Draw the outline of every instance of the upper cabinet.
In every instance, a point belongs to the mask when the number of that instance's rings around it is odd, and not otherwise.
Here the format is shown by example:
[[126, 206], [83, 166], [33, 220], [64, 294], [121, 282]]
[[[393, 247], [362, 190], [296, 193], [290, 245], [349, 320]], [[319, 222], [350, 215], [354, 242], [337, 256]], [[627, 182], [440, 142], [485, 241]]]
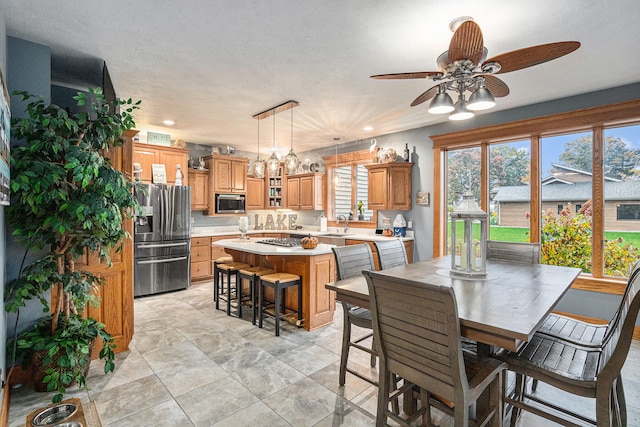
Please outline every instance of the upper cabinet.
[[226, 157], [214, 155], [205, 157], [205, 163], [210, 171], [212, 194], [223, 194], [236, 193], [245, 194], [247, 190], [247, 158], [233, 157]]
[[208, 210], [209, 206], [208, 202], [209, 190], [209, 171], [205, 170], [189, 169], [188, 175], [191, 188], [191, 210]]
[[265, 208], [264, 204], [265, 198], [265, 178], [260, 178], [248, 177], [247, 180], [246, 208], [248, 210], [261, 210]]
[[286, 182], [287, 186], [287, 206], [289, 209], [302, 210], [323, 210], [324, 192], [323, 179], [324, 175], [319, 173], [310, 173], [301, 175], [287, 176]]
[[413, 163], [387, 163], [367, 165], [368, 173], [368, 208], [380, 210], [410, 210], [412, 206], [412, 174], [411, 174]]
[[152, 164], [164, 164], [165, 166], [167, 184], [175, 184], [177, 165], [180, 164], [183, 178], [182, 185], [189, 185], [189, 180], [187, 172], [188, 168], [188, 157], [190, 150], [186, 149], [172, 147], [158, 146], [149, 144], [133, 143], [133, 162], [140, 164], [142, 168], [141, 181], [145, 183], [152, 183]]

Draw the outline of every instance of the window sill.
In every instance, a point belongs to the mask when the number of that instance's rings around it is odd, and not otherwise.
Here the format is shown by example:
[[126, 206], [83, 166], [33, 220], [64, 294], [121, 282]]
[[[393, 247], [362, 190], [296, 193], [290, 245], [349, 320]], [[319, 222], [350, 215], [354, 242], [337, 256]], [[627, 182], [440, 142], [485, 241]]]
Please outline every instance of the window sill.
[[589, 275], [583, 274], [578, 277], [572, 285], [571, 288], [581, 290], [604, 293], [608, 294], [623, 295], [626, 287], [626, 280], [614, 278], [595, 278]]

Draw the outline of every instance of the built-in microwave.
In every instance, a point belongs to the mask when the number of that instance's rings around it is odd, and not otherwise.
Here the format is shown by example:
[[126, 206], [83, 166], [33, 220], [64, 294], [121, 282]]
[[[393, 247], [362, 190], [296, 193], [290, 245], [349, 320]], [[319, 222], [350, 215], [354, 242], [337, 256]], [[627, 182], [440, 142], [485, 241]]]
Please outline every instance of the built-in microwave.
[[215, 194], [215, 214], [244, 214], [246, 210], [246, 196], [243, 194]]

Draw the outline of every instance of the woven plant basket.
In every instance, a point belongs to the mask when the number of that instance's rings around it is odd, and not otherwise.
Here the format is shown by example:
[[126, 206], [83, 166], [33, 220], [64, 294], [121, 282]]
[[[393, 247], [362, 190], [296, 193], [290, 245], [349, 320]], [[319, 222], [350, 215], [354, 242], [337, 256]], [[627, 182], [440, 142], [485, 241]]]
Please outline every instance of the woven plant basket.
[[[35, 392], [47, 392], [47, 385], [43, 381], [46, 375], [46, 371], [51, 368], [57, 368], [57, 355], [53, 357], [49, 364], [44, 365], [43, 362], [47, 352], [46, 350], [41, 350], [32, 352], [31, 357], [32, 378]], [[95, 341], [92, 341], [89, 345], [89, 352], [86, 356], [86, 365], [84, 369], [84, 375], [87, 376], [90, 365], [92, 352]], [[75, 386], [75, 380], [73, 382], [67, 386]]]

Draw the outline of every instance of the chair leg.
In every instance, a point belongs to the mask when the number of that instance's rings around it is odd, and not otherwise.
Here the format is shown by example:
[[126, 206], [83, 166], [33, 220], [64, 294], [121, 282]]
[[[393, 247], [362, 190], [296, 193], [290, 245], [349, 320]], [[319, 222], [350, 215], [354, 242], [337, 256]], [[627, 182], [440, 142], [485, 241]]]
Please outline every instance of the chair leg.
[[391, 373], [386, 370], [386, 365], [381, 361], [380, 365], [379, 384], [376, 420], [376, 427], [387, 427], [387, 414], [389, 402], [390, 384]]
[[227, 302], [226, 308], [227, 306], [226, 310], [228, 317], [231, 313], [231, 274], [230, 270], [227, 270], [227, 275], [226, 273], [227, 279], [227, 299], [226, 304]]
[[[340, 366], [339, 375], [339, 385], [344, 387], [346, 378], [346, 372], [348, 357], [350, 348], [351, 324], [346, 311], [344, 312], [343, 329], [342, 346]], [[343, 310], [347, 310], [346, 306]]]
[[503, 380], [502, 375], [506, 373], [498, 373], [498, 374], [489, 387], [490, 399], [490, 410], [494, 411], [490, 425], [493, 427], [503, 427], [503, 412], [502, 391], [503, 389], [502, 384]]
[[622, 378], [619, 374], [615, 382], [616, 386], [616, 392], [617, 408], [619, 412], [619, 416], [620, 426], [627, 426], [627, 421], [626, 404]]
[[252, 324], [256, 326], [256, 294], [255, 296], [256, 288], [256, 281], [258, 280], [258, 276], [254, 275], [248, 280], [250, 281], [249, 286], [250, 284], [250, 295], [252, 314]]
[[615, 384], [611, 383], [610, 387], [600, 387], [596, 386], [596, 423], [597, 427], [608, 427], [612, 425], [612, 403]]
[[280, 320], [281, 302], [282, 298], [281, 297], [281, 293], [279, 289], [279, 284], [277, 281], [275, 284], [274, 297], [274, 301], [275, 305], [274, 309], [275, 315], [275, 337], [279, 336], [280, 332]]
[[263, 327], [263, 314], [264, 296], [263, 285], [261, 280], [259, 280], [258, 285], [258, 327], [261, 328]]
[[[372, 353], [370, 359], [370, 365], [373, 369], [376, 365], [377, 356], [376, 355]], [[375, 337], [372, 337], [372, 340], [371, 349], [375, 351], [376, 346], [375, 343]]]
[[[522, 403], [523, 399], [525, 382], [525, 377], [520, 374], [516, 374], [516, 382], [514, 391], [514, 395], [513, 399]], [[514, 406], [512, 409], [510, 427], [515, 427], [517, 419], [519, 415], [520, 409]]]

